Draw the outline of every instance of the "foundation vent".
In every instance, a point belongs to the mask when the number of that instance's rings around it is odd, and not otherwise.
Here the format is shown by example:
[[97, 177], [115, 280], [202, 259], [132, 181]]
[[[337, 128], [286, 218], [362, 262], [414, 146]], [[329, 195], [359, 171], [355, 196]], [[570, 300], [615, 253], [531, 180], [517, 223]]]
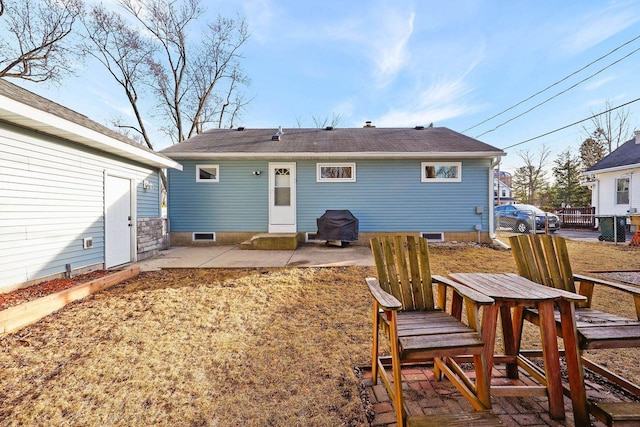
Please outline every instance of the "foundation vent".
[[199, 241], [204, 241], [215, 242], [216, 240], [216, 233], [214, 232], [194, 232], [192, 236], [192, 241], [196, 242]]

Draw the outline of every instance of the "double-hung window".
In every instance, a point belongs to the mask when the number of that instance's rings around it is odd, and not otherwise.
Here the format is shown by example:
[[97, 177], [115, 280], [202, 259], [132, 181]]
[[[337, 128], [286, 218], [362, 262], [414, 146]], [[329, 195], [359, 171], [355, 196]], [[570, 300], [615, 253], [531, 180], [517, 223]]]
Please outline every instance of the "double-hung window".
[[620, 205], [629, 204], [629, 178], [617, 178], [616, 181], [616, 204]]

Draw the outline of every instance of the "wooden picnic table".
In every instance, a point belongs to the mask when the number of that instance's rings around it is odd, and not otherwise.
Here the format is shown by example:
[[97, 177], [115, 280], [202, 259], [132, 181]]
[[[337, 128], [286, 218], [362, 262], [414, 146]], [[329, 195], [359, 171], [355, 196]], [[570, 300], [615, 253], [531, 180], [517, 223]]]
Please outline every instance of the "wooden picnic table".
[[[587, 397], [584, 382], [584, 375], [578, 350], [575, 314], [575, 303], [587, 300], [584, 296], [570, 292], [541, 285], [515, 274], [456, 273], [450, 274], [451, 278], [495, 300], [495, 305], [483, 307], [481, 331], [485, 346], [485, 357], [488, 373], [492, 372], [494, 359], [506, 363], [508, 378], [518, 378], [518, 365], [530, 373], [542, 386], [490, 386], [490, 393], [495, 396], [519, 396], [546, 395], [548, 399], [550, 416], [555, 419], [564, 419], [563, 390], [560, 366], [560, 353], [558, 345], [554, 315], [554, 303], [560, 311], [564, 348], [575, 421], [577, 426], [590, 426]], [[523, 323], [523, 313], [525, 308], [537, 308], [540, 315], [540, 332], [542, 344], [542, 356], [544, 360], [544, 375], [536, 374], [539, 370], [526, 358], [520, 352], [521, 335]], [[500, 313], [505, 351], [503, 355], [494, 355], [498, 313]]]

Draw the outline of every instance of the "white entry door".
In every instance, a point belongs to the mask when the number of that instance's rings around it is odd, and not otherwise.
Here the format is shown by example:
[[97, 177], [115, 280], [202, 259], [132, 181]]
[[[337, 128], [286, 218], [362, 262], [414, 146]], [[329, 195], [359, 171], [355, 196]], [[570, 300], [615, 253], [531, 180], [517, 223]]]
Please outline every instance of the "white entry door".
[[288, 232], [296, 232], [296, 163], [269, 163], [269, 233]]
[[131, 194], [131, 180], [113, 176], [106, 176], [105, 194], [106, 210], [105, 262], [107, 268], [131, 262], [131, 235], [132, 229]]

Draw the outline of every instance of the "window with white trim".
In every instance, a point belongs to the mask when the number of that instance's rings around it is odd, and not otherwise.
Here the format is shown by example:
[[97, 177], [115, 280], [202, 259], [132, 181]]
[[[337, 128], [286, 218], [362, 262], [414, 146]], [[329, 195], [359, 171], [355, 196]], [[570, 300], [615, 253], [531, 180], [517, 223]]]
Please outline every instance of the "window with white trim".
[[219, 165], [196, 165], [196, 182], [219, 182]]
[[317, 182], [356, 182], [356, 163], [317, 163]]
[[621, 205], [629, 204], [629, 178], [617, 178], [616, 181], [616, 204]]
[[461, 172], [462, 162], [422, 162], [421, 166], [422, 170], [421, 175], [421, 182], [461, 182]]

